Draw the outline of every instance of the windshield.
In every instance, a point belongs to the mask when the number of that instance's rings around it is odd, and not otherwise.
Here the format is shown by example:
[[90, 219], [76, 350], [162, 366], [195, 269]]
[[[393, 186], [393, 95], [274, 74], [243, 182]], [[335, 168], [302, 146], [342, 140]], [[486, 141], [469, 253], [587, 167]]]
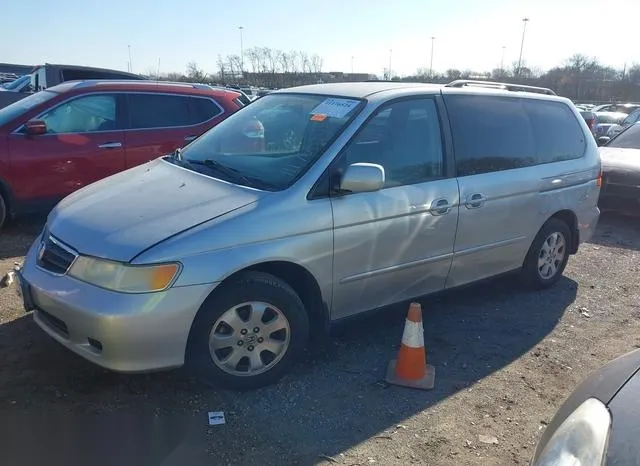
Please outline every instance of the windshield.
[[26, 97], [5, 107], [0, 109], [0, 127], [8, 123], [17, 117], [32, 109], [38, 105], [51, 99], [57, 96], [57, 93], [49, 91], [41, 91]]
[[597, 113], [598, 123], [603, 124], [611, 124], [620, 123], [627, 115], [623, 113], [609, 112], [605, 112], [603, 113]]
[[640, 149], [640, 123], [629, 127], [629, 128], [621, 133], [610, 142], [606, 147], [627, 148], [636, 149]]
[[18, 89], [24, 85], [25, 83], [30, 81], [30, 75], [25, 75], [15, 80], [5, 84], [2, 87], [7, 90], [13, 90]]
[[328, 143], [334, 139], [344, 128], [349, 120], [360, 110], [362, 100], [302, 94], [271, 94], [258, 100], [234, 114], [184, 148], [181, 155], [186, 164], [191, 164], [193, 169], [215, 176], [233, 173], [237, 175], [234, 179], [222, 176], [226, 180], [271, 190], [281, 190], [295, 182], [322, 153]]

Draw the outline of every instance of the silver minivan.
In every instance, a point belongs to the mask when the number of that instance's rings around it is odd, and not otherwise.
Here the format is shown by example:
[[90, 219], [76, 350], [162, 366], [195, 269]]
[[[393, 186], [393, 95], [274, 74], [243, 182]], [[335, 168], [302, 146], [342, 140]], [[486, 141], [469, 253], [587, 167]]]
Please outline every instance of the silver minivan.
[[519, 271], [529, 285], [543, 289], [559, 281], [569, 256], [593, 234], [599, 215], [600, 162], [596, 144], [581, 116], [568, 99], [531, 92], [500, 90], [475, 86], [442, 86], [405, 83], [370, 82], [305, 86], [273, 92], [246, 107], [177, 152], [97, 182], [67, 197], [50, 213], [45, 228], [30, 249], [18, 276], [26, 310], [33, 310], [35, 322], [58, 342], [90, 361], [115, 371], [136, 372], [187, 366], [204, 380], [242, 389], [270, 384], [283, 375], [312, 335], [323, 331], [332, 323], [359, 313], [511, 271]]

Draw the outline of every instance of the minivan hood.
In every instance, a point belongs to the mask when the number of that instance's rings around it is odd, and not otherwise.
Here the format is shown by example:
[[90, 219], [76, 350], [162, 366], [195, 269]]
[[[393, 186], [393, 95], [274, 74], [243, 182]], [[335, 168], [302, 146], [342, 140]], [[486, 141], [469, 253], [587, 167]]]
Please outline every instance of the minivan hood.
[[266, 193], [220, 181], [180, 167], [160, 158], [146, 164], [120, 173], [92, 184], [72, 194], [59, 203], [48, 217], [47, 226], [51, 234], [82, 254], [127, 262], [146, 249], [180, 232], [255, 202]]

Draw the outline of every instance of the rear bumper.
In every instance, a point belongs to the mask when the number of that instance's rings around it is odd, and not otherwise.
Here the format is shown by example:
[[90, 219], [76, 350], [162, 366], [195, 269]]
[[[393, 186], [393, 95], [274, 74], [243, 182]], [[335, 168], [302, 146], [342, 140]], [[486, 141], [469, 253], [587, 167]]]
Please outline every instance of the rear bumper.
[[595, 232], [600, 215], [600, 210], [596, 205], [590, 208], [579, 212], [577, 216], [579, 243], [587, 242], [592, 238]]
[[77, 354], [98, 365], [118, 372], [140, 372], [178, 367], [183, 364], [189, 331], [197, 311], [211, 289], [211, 285], [198, 285], [173, 288], [161, 293], [135, 294], [119, 293], [99, 288], [66, 276], [56, 276], [35, 266], [35, 249], [33, 246], [27, 255], [22, 272], [22, 279], [28, 284], [36, 323], [55, 340]]

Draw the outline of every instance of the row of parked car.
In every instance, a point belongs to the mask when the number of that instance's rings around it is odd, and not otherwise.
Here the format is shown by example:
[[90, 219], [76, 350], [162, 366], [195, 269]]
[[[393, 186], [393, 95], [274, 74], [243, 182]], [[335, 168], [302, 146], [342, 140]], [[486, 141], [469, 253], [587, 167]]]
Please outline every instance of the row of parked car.
[[640, 104], [636, 103], [613, 103], [609, 104], [596, 105], [582, 104], [575, 104], [581, 113], [599, 144], [603, 144], [618, 134], [624, 129], [640, 120]]

